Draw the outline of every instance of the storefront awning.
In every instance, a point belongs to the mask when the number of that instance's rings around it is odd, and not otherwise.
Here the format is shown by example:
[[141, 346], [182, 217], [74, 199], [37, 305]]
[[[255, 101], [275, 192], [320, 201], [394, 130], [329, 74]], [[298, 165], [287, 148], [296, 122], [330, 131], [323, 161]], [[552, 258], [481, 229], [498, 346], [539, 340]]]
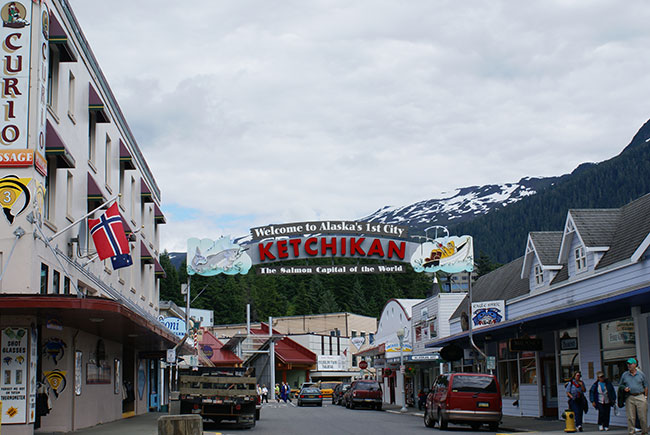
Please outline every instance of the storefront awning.
[[[650, 286], [642, 288], [616, 294], [608, 297], [602, 298], [534, 314], [530, 316], [502, 322], [489, 326], [482, 327], [473, 331], [473, 335], [478, 338], [487, 334], [503, 333], [509, 328], [519, 328], [524, 324], [527, 330], [537, 328], [547, 329], [551, 323], [560, 329], [565, 323], [575, 325], [576, 318], [585, 323], [602, 321], [605, 312], [608, 319], [628, 316], [631, 305], [650, 308]], [[441, 347], [458, 340], [466, 340], [469, 336], [469, 330], [440, 339], [425, 345], [426, 348]]]
[[48, 119], [46, 122], [46, 157], [56, 157], [57, 161], [57, 168], [75, 168], [76, 161]]
[[101, 189], [98, 184], [90, 174], [89, 172], [87, 175], [87, 200], [92, 201], [105, 202], [106, 199]]
[[124, 167], [124, 168], [128, 170], [132, 170], [136, 169], [135, 164], [134, 166], [133, 159], [131, 153], [124, 142], [120, 138], [119, 142], [120, 156], [120, 162]]
[[141, 249], [140, 254], [141, 262], [147, 264], [154, 264], [155, 260], [151, 253], [143, 241], [141, 241]]
[[159, 224], [167, 224], [166, 219], [163, 213], [157, 204], [154, 203], [154, 218], [156, 223]]
[[384, 355], [385, 353], [385, 343], [381, 343], [383, 344], [377, 345], [377, 346], [365, 349], [353, 354], [354, 355], [358, 357], [375, 356], [380, 355]]
[[63, 27], [54, 14], [50, 13], [49, 16], [49, 33], [48, 37], [49, 43], [54, 45], [58, 48], [59, 54], [59, 62], [76, 62], [77, 60], [73, 47]]
[[166, 275], [165, 271], [158, 260], [154, 259], [154, 266], [155, 276], [158, 277], [162, 278], [166, 278]]
[[109, 118], [103, 102], [101, 98], [93, 86], [89, 82], [89, 100], [88, 105], [89, 111], [95, 113], [97, 123], [109, 123]]
[[141, 179], [141, 198], [143, 202], [154, 202], [152, 195], [151, 190], [147, 185], [143, 179]]
[[175, 345], [181, 340], [166, 329], [162, 323], [155, 320], [145, 318], [116, 301], [103, 298], [51, 295], [28, 295], [2, 294], [0, 298], [0, 316], [38, 316], [38, 323], [46, 327], [51, 323], [84, 331], [118, 343], [129, 343], [142, 350], [155, 351], [163, 351]]

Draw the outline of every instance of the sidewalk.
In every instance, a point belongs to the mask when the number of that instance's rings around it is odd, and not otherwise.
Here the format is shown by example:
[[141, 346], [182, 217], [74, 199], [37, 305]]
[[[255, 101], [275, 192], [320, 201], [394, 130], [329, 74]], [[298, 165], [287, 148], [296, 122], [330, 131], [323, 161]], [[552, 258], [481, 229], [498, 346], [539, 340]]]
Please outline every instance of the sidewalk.
[[[545, 418], [522, 417], [508, 416], [504, 415], [498, 433], [524, 433], [541, 432], [551, 434], [564, 434], [565, 422], [560, 420]], [[626, 435], [627, 431], [625, 427], [612, 426], [606, 434], [617, 435]], [[384, 411], [391, 413], [400, 413], [401, 407], [396, 405], [389, 405], [384, 403], [383, 407]], [[413, 407], [408, 407], [407, 414], [420, 418], [424, 418], [424, 413]], [[591, 424], [583, 424], [584, 432], [595, 432], [600, 433], [597, 425]]]

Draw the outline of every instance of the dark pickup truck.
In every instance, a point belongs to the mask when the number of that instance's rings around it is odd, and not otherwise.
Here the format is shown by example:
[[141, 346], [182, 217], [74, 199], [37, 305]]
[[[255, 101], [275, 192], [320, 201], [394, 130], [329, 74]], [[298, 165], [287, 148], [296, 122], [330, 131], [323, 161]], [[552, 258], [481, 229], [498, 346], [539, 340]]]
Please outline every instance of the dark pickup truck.
[[181, 414], [199, 414], [204, 418], [210, 419], [217, 423], [223, 420], [230, 420], [245, 428], [252, 428], [259, 417], [259, 410], [257, 406], [259, 402], [256, 386], [257, 381], [253, 369], [237, 368], [200, 367], [193, 369], [180, 369], [179, 374], [179, 388], [180, 410]]

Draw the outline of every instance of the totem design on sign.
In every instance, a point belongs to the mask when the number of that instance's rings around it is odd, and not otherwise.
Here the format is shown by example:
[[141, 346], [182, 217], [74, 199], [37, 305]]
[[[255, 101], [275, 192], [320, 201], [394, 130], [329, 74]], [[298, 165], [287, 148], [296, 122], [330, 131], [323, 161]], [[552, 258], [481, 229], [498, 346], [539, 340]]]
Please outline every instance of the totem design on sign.
[[65, 349], [67, 346], [64, 341], [58, 338], [53, 337], [48, 339], [43, 346], [43, 351], [47, 356], [51, 358], [54, 364], [59, 364], [58, 363], [63, 357], [65, 353]]
[[423, 243], [413, 254], [411, 258], [411, 264], [416, 272], [433, 272], [442, 271], [448, 273], [470, 272], [473, 271], [473, 240], [471, 236], [451, 236], [437, 239]]
[[472, 319], [472, 324], [474, 329], [502, 322], [505, 318], [505, 303], [502, 299], [498, 301], [493, 301], [473, 302], [471, 307]]
[[211, 276], [223, 273], [228, 275], [245, 274], [249, 271], [252, 265], [251, 257], [246, 253], [246, 249], [237, 244], [232, 242], [229, 237], [222, 237], [215, 241], [208, 239], [202, 239], [192, 238], [188, 240], [187, 263], [187, 271], [189, 275], [197, 274], [203, 276]]
[[[7, 175], [7, 176], [0, 178], [0, 203], [5, 216], [11, 225], [13, 224], [15, 217], [25, 211], [30, 203], [31, 195], [27, 186], [31, 180], [31, 178], [20, 178], [14, 175]], [[18, 212], [15, 208], [19, 208]]]
[[32, 15], [32, 2], [11, 1], [4, 4], [0, 11], [0, 16], [3, 22], [3, 26], [0, 32], [4, 59], [4, 67], [2, 72], [3, 90], [0, 98], [4, 115], [0, 121], [0, 145], [14, 149], [28, 149], [28, 121], [31, 41], [30, 22], [26, 19]]
[[64, 391], [67, 384], [66, 375], [67, 372], [56, 369], [52, 371], [44, 371], [44, 376], [47, 383], [54, 393], [56, 398]]

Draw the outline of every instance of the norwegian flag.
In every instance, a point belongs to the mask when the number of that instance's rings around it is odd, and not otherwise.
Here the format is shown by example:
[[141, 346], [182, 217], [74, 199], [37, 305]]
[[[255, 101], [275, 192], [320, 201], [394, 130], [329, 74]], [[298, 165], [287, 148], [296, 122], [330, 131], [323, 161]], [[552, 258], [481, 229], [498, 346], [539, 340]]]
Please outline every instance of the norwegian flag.
[[115, 203], [107, 209], [107, 211], [97, 219], [89, 219], [88, 221], [91, 234], [100, 259], [103, 260], [110, 257], [114, 270], [132, 265], [132, 259], [129, 253], [129, 245], [123, 228], [121, 216], [118, 211], [118, 205]]

